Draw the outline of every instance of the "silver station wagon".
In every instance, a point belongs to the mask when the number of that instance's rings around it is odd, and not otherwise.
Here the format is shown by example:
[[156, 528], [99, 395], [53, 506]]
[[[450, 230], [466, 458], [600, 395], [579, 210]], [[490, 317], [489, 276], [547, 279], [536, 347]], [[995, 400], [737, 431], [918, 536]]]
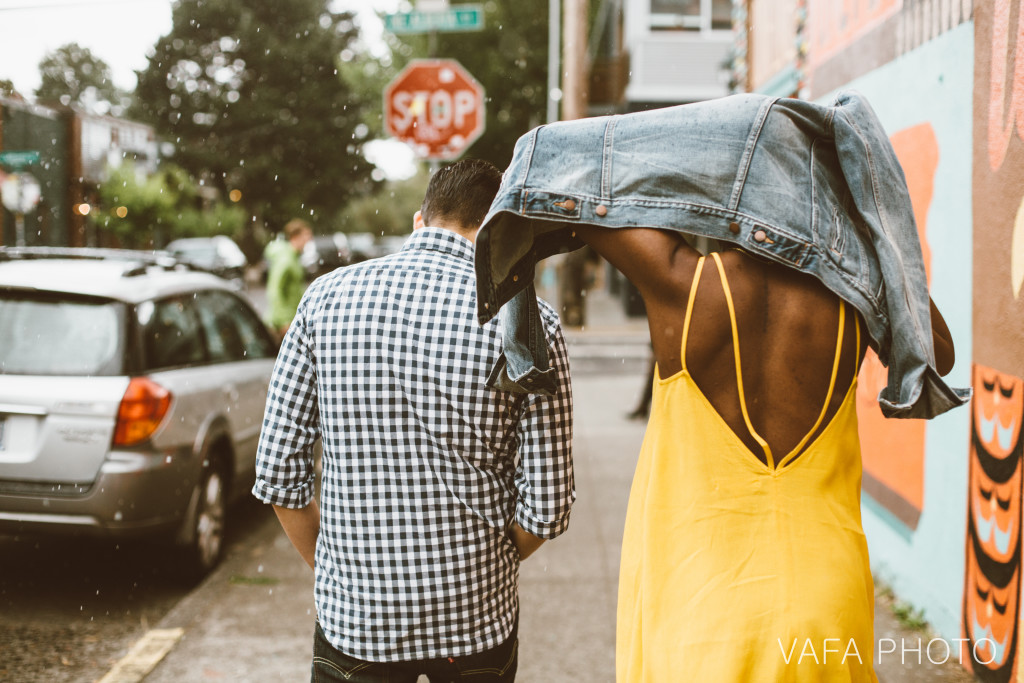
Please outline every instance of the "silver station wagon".
[[0, 248], [0, 533], [92, 534], [109, 537], [161, 536], [181, 546], [184, 572], [198, 578], [214, 567], [222, 556], [227, 504], [249, 492], [254, 476], [254, 457], [276, 345], [252, 306], [224, 280], [152, 253], [110, 250]]

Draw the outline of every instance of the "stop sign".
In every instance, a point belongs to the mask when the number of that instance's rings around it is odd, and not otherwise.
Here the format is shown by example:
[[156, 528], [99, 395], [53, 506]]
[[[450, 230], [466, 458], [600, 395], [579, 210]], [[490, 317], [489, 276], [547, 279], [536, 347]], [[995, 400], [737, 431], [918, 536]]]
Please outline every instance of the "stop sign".
[[385, 125], [392, 136], [410, 145], [419, 158], [434, 160], [451, 160], [457, 158], [484, 132], [484, 91], [477, 81], [455, 60], [433, 59], [414, 60], [387, 85], [384, 95]]

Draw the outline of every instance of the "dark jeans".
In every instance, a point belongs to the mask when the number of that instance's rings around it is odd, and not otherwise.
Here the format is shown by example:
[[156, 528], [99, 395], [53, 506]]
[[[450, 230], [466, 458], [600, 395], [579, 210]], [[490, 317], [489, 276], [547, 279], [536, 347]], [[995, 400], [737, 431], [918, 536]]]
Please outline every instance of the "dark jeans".
[[420, 674], [426, 675], [431, 683], [510, 683], [515, 680], [518, 661], [517, 623], [507, 641], [492, 649], [481, 653], [466, 656], [403, 662], [378, 663], [363, 661], [340, 652], [329, 643], [323, 633], [318, 622], [315, 631], [311, 683], [416, 683]]

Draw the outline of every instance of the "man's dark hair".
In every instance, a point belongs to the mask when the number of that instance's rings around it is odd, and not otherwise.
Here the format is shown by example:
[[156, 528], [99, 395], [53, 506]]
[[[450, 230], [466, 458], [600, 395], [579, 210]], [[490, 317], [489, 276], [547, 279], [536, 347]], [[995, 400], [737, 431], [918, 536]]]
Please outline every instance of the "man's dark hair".
[[421, 208], [421, 214], [425, 225], [430, 226], [433, 222], [455, 224], [463, 228], [479, 228], [499, 188], [501, 180], [501, 171], [489, 162], [477, 159], [465, 159], [438, 170], [430, 179]]

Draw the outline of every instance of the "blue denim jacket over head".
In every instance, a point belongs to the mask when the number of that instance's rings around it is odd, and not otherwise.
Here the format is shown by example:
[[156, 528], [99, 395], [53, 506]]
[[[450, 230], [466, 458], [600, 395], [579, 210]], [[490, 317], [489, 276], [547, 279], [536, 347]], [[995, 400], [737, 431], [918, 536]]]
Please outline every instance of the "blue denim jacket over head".
[[969, 400], [970, 389], [951, 389], [935, 370], [928, 291], [920, 243], [903, 172], [882, 125], [866, 100], [854, 91], [841, 92], [830, 105], [749, 94], [631, 114], [582, 119], [541, 126], [520, 137], [498, 193], [477, 236], [475, 257], [479, 321], [488, 321], [502, 309], [506, 356], [492, 374], [493, 386], [532, 392], [549, 391], [544, 340], [538, 337], [533, 282], [535, 264], [542, 258], [584, 246], [572, 229], [577, 222], [610, 228], [659, 227], [733, 243], [752, 253], [816, 276], [833, 292], [857, 308], [882, 362], [889, 367], [888, 383], [878, 396], [882, 411], [887, 417], [930, 418]]

